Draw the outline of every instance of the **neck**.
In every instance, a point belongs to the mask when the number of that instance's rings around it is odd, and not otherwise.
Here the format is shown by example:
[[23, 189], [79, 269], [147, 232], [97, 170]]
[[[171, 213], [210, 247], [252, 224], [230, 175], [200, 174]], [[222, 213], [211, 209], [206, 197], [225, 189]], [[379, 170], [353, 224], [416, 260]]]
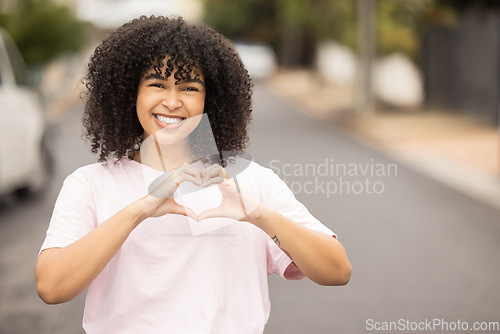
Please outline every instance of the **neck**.
[[175, 169], [185, 163], [190, 163], [196, 159], [191, 153], [189, 146], [189, 140], [186, 138], [185, 142], [172, 145], [162, 145], [154, 140], [143, 141], [140, 151], [135, 154], [134, 160], [159, 171], [166, 171]]

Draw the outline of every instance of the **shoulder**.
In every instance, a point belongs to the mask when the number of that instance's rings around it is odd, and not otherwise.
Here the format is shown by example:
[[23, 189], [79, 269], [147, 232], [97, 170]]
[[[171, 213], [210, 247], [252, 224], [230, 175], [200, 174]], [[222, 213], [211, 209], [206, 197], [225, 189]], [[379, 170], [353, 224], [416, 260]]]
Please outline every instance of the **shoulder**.
[[281, 189], [283, 181], [275, 174], [273, 170], [269, 169], [254, 161], [243, 157], [237, 157], [232, 159], [231, 159], [225, 169], [229, 177], [236, 177], [237, 182], [248, 192], [261, 202], [262, 204], [269, 203], [272, 191], [272, 189]]
[[95, 163], [83, 166], [77, 169], [66, 178], [66, 180], [74, 179], [79, 181], [83, 183], [89, 183], [102, 181], [103, 178], [111, 177], [115, 178], [129, 173], [137, 169], [136, 162], [127, 158], [123, 158], [117, 161], [109, 161], [102, 163]]
[[226, 170], [231, 177], [235, 175], [239, 178], [244, 179], [251, 179], [255, 181], [259, 180], [268, 182], [278, 180], [279, 178], [272, 169], [265, 167], [258, 163], [247, 157], [239, 157], [239, 156], [230, 160], [227, 166], [226, 165]]

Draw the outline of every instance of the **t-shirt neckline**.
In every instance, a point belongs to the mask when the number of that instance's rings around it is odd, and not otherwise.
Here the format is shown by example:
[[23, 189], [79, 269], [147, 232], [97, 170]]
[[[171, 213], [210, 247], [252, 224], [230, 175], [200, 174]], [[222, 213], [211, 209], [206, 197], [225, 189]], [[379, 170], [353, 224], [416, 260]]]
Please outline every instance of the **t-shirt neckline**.
[[[125, 158], [128, 164], [129, 162], [133, 168], [136, 169], [143, 171], [146, 170], [150, 171], [156, 174], [169, 173], [173, 172], [176, 168], [170, 170], [164, 171], [156, 169], [145, 164], [143, 164], [135, 160], [127, 158]], [[195, 167], [198, 167], [203, 165], [203, 163], [201, 159], [199, 159], [189, 164]], [[179, 165], [177, 168], [180, 167]]]

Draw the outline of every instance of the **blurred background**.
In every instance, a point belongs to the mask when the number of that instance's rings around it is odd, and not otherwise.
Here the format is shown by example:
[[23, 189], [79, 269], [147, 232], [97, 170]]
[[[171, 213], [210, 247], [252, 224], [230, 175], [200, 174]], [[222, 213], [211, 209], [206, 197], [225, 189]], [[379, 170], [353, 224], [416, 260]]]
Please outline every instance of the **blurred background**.
[[[2, 0], [0, 7], [0, 333], [83, 333], [81, 326], [84, 295], [65, 305], [47, 306], [36, 297], [34, 268], [56, 198], [65, 177], [78, 167], [98, 161], [81, 138], [82, 80], [87, 62], [94, 48], [111, 30], [140, 15], [180, 15], [189, 21], [206, 23], [231, 39], [254, 80], [254, 113], [249, 150], [257, 162], [276, 171], [314, 215], [339, 235], [353, 266], [352, 280], [346, 287], [320, 287], [307, 280], [290, 283], [270, 276], [273, 310], [265, 333], [360, 333], [370, 331], [370, 324], [402, 320], [416, 323], [438, 319], [449, 323], [466, 322], [469, 326], [452, 332], [469, 332], [476, 321], [485, 333], [500, 332], [500, 261], [494, 259], [500, 252], [500, 1], [489, 0], [142, 0]], [[349, 172], [341, 175], [337, 166], [348, 167]], [[377, 189], [368, 189], [368, 183], [379, 185]], [[323, 164], [328, 172], [320, 173]]]

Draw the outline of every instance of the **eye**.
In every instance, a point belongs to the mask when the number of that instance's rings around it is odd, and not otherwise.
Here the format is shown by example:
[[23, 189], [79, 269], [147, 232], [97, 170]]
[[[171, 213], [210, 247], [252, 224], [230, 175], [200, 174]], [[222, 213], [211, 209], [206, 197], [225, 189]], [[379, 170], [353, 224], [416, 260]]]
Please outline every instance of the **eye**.
[[192, 86], [184, 88], [185, 91], [192, 92], [198, 92], [199, 90], [198, 88], [194, 87], [190, 87]]
[[152, 83], [147, 86], [150, 87], [164, 88], [164, 85], [160, 83]]

